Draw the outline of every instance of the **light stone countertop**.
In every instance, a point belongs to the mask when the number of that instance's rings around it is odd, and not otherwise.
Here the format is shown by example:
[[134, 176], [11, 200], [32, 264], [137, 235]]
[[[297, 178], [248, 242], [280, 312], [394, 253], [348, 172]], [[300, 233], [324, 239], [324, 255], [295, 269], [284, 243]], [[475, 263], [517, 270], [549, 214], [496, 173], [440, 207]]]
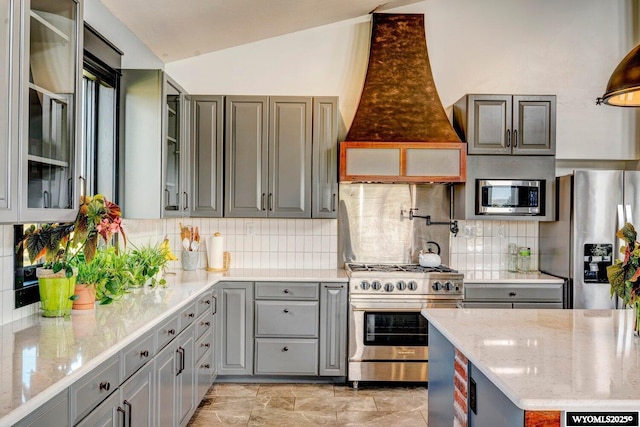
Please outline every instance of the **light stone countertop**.
[[203, 270], [185, 272], [181, 270], [171, 271], [166, 275], [167, 286], [149, 290], [137, 290], [121, 300], [105, 306], [97, 305], [95, 310], [85, 314], [73, 314], [68, 318], [45, 318], [38, 315], [32, 316], [1, 326], [2, 341], [0, 365], [0, 426], [11, 425], [20, 420], [145, 333], [154, 325], [178, 311], [215, 283], [222, 281], [296, 281], [347, 282], [347, 276], [343, 270], [232, 269], [223, 273], [214, 273]]
[[537, 283], [541, 284], [546, 283], [563, 283], [563, 279], [537, 271], [533, 271], [525, 273], [520, 273], [510, 272], [505, 270], [499, 271], [462, 270], [459, 271], [464, 274], [464, 283], [506, 283], [510, 284], [519, 283]]
[[517, 406], [523, 410], [598, 411], [637, 411], [640, 407], [640, 337], [633, 336], [634, 310], [490, 309], [423, 309], [422, 314]]

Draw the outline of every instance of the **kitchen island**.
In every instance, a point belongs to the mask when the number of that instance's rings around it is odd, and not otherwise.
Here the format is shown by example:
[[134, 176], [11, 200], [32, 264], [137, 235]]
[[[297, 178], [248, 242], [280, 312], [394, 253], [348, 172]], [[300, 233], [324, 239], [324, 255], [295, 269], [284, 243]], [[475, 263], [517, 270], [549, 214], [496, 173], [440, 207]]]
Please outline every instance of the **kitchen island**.
[[[224, 273], [210, 273], [204, 270], [188, 271], [177, 270], [166, 275], [167, 286], [153, 289], [139, 289], [110, 305], [99, 306], [85, 314], [73, 314], [67, 318], [46, 318], [36, 315], [7, 324], [0, 327], [2, 335], [0, 397], [0, 426], [13, 425], [35, 410], [66, 393], [69, 388], [91, 372], [111, 363], [120, 354], [138, 343], [143, 343], [157, 325], [196, 304], [196, 300], [208, 290], [215, 289], [218, 282], [247, 281], [285, 281], [347, 282], [344, 270], [254, 269], [233, 269]], [[68, 425], [63, 421], [50, 419], [45, 425]]]
[[633, 335], [634, 318], [632, 310], [456, 309], [425, 309], [421, 311], [429, 322], [430, 365], [429, 376], [429, 426], [434, 427], [444, 425], [451, 426], [455, 416], [461, 425], [486, 426], [528, 426], [532, 425], [559, 426], [569, 412], [579, 412], [639, 412], [640, 406], [640, 338]]

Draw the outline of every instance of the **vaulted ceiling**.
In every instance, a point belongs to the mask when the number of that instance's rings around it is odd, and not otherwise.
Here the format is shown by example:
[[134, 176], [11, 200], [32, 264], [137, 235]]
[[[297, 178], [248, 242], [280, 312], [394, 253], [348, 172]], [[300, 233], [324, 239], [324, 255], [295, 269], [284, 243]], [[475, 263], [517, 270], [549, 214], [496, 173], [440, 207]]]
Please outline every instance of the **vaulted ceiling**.
[[102, 0], [103, 4], [157, 55], [165, 63], [307, 29], [354, 18], [365, 15], [373, 10], [382, 11], [408, 4], [416, 3], [422, 0], [392, 0], [385, 3], [385, 0]]

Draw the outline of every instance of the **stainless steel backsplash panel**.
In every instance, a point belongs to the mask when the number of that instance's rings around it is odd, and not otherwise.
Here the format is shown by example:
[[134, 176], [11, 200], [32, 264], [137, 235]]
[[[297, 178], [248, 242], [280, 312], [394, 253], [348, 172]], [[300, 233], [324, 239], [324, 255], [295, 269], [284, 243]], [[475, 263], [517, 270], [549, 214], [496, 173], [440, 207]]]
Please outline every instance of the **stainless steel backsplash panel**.
[[448, 221], [450, 212], [450, 198], [449, 185], [439, 184], [412, 185], [408, 184], [357, 184], [341, 183], [338, 226], [338, 250], [339, 264], [346, 262], [393, 263], [417, 263], [419, 251], [424, 241], [435, 241], [440, 245], [442, 264], [449, 265], [449, 242], [450, 234], [448, 225], [426, 225], [426, 220], [421, 218], [409, 219], [409, 208], [419, 208], [415, 213], [423, 216], [430, 215], [432, 221]]

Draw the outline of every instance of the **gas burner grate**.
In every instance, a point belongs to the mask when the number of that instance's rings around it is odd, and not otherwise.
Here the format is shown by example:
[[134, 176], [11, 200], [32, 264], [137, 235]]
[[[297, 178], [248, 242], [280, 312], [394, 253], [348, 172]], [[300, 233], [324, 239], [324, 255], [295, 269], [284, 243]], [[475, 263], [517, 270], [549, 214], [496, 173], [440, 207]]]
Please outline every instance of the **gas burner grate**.
[[361, 264], [347, 263], [348, 270], [355, 272], [406, 272], [429, 273], [435, 272], [440, 273], [457, 273], [457, 271], [446, 266], [442, 265], [435, 267], [424, 267], [417, 264]]

